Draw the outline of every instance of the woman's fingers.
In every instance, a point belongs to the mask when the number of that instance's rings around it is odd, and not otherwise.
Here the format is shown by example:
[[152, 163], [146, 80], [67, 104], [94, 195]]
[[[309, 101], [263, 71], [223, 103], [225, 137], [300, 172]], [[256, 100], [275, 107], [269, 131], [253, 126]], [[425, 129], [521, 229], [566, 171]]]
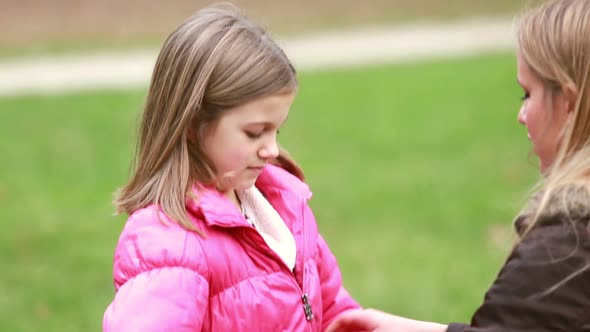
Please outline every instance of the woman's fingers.
[[372, 309], [366, 310], [353, 310], [345, 312], [337, 317], [334, 322], [331, 323], [325, 332], [349, 332], [370, 331], [374, 331], [385, 317], [388, 314]]

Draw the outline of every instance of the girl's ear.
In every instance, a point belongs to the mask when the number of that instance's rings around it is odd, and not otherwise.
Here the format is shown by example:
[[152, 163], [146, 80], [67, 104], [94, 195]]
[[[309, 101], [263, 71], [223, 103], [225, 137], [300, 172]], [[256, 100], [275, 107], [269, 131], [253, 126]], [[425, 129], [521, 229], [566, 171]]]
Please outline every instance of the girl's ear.
[[187, 134], [187, 142], [193, 144], [196, 142], [196, 138], [194, 134], [195, 131], [194, 131], [192, 127], [188, 129]]
[[206, 125], [196, 126], [193, 125], [187, 129], [187, 139], [189, 143], [194, 143], [198, 142], [198, 140], [202, 138], [207, 127], [210, 127]]
[[187, 141], [191, 144], [197, 144], [199, 141], [202, 145], [204, 139], [213, 131], [216, 126], [218, 122], [213, 121], [211, 122], [202, 123], [197, 126], [191, 126], [187, 131]]

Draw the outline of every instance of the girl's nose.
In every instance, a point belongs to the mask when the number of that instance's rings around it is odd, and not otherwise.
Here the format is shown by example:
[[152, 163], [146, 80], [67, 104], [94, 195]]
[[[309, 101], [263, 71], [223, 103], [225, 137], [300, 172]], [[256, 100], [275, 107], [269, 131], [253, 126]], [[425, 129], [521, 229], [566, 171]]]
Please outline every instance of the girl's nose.
[[266, 160], [273, 159], [277, 158], [279, 154], [279, 148], [277, 143], [275, 139], [272, 139], [259, 150], [259, 157]]

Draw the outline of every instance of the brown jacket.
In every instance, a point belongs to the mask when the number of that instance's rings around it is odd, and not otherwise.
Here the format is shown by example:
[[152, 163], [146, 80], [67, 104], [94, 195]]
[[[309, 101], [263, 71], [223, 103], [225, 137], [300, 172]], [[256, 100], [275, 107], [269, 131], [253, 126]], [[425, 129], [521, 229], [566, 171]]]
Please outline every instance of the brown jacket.
[[473, 316], [470, 325], [454, 323], [449, 325], [447, 332], [542, 332], [547, 331], [590, 332], [590, 195], [581, 187], [569, 186], [552, 194], [540, 215], [537, 224], [526, 233], [530, 221], [539, 202], [539, 194], [532, 200], [529, 208], [517, 218], [515, 224], [517, 231], [522, 238], [508, 258], [491, 287], [486, 294], [483, 303]]

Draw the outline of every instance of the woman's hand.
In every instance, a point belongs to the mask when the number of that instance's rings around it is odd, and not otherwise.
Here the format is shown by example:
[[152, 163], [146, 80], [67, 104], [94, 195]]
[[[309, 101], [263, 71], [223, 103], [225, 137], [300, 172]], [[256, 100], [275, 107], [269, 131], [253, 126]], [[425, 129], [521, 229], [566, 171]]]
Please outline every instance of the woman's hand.
[[446, 332], [446, 326], [441, 324], [419, 321], [397, 316], [373, 309], [365, 309], [361, 310], [353, 310], [345, 312], [336, 318], [328, 327], [326, 332]]

